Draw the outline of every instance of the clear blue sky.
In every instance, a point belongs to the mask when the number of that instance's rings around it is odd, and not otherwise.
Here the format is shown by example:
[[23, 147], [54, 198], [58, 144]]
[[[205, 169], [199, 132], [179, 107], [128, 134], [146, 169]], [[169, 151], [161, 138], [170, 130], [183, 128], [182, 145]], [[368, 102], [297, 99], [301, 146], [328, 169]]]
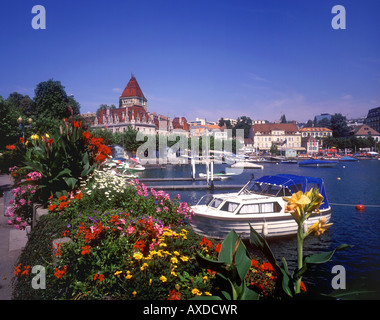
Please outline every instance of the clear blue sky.
[[[283, 112], [288, 120], [306, 121], [321, 113], [341, 113], [349, 118], [365, 116], [370, 108], [380, 106], [380, 0], [290, 0], [230, 1], [146, 0], [122, 1], [19, 0], [2, 2], [0, 6], [0, 71], [0, 94], [5, 99], [14, 91], [34, 97], [34, 89], [39, 82], [50, 79], [59, 80], [81, 105], [81, 113], [94, 112], [101, 103], [118, 105], [118, 98], [133, 72], [148, 100], [148, 111], [170, 116], [185, 116], [189, 121], [198, 117], [216, 121], [221, 116], [235, 118], [244, 114], [254, 119], [278, 120]], [[32, 17], [31, 8], [38, 3], [46, 8], [46, 30], [34, 30], [31, 25]], [[330, 10], [338, 3], [346, 8], [346, 30], [334, 30], [330, 24], [334, 16]]]

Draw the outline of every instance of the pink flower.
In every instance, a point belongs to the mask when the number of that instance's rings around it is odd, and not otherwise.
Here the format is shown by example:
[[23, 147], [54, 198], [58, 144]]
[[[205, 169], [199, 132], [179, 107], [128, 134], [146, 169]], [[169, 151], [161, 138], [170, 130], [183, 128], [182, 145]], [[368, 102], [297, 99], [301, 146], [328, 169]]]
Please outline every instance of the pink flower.
[[25, 199], [20, 199], [19, 201], [22, 206], [24, 206], [26, 202]]
[[135, 227], [129, 225], [126, 230], [128, 235], [130, 235], [134, 233], [135, 231]]
[[161, 208], [157, 207], [156, 211], [157, 213], [161, 212]]

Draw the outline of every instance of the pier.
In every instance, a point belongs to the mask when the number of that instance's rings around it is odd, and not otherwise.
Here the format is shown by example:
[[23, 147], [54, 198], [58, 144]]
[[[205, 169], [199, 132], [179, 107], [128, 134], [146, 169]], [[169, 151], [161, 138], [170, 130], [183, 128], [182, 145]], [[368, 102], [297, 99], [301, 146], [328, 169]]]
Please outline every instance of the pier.
[[240, 189], [245, 185], [165, 185], [153, 186], [147, 185], [147, 187], [152, 188], [156, 190], [171, 190], [173, 191], [180, 190], [184, 191], [189, 190], [227, 190], [236, 189]]

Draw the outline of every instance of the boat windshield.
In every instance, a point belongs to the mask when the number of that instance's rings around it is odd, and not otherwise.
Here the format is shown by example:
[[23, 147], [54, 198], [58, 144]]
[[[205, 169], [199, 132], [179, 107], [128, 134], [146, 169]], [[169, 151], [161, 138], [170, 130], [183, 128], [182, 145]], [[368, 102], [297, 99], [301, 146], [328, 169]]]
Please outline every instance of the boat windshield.
[[210, 202], [207, 205], [212, 208], [218, 208], [221, 204], [223, 201], [222, 199], [216, 198], [212, 198]]
[[272, 196], [291, 196], [292, 194], [290, 190], [286, 187], [271, 184], [256, 182], [253, 184], [249, 190], [252, 193], [263, 195]]

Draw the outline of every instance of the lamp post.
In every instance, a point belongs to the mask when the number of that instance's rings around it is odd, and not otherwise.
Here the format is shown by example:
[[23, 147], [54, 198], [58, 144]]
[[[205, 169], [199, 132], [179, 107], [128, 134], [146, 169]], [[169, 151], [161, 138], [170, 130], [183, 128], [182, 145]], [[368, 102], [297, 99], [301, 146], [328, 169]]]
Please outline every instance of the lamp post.
[[19, 127], [23, 126], [22, 127], [23, 133], [23, 145], [25, 142], [25, 127], [30, 128], [31, 126], [31, 124], [33, 120], [30, 118], [27, 119], [27, 122], [30, 124], [25, 126], [25, 124], [24, 119], [20, 116], [17, 120], [18, 124], [19, 122]]

